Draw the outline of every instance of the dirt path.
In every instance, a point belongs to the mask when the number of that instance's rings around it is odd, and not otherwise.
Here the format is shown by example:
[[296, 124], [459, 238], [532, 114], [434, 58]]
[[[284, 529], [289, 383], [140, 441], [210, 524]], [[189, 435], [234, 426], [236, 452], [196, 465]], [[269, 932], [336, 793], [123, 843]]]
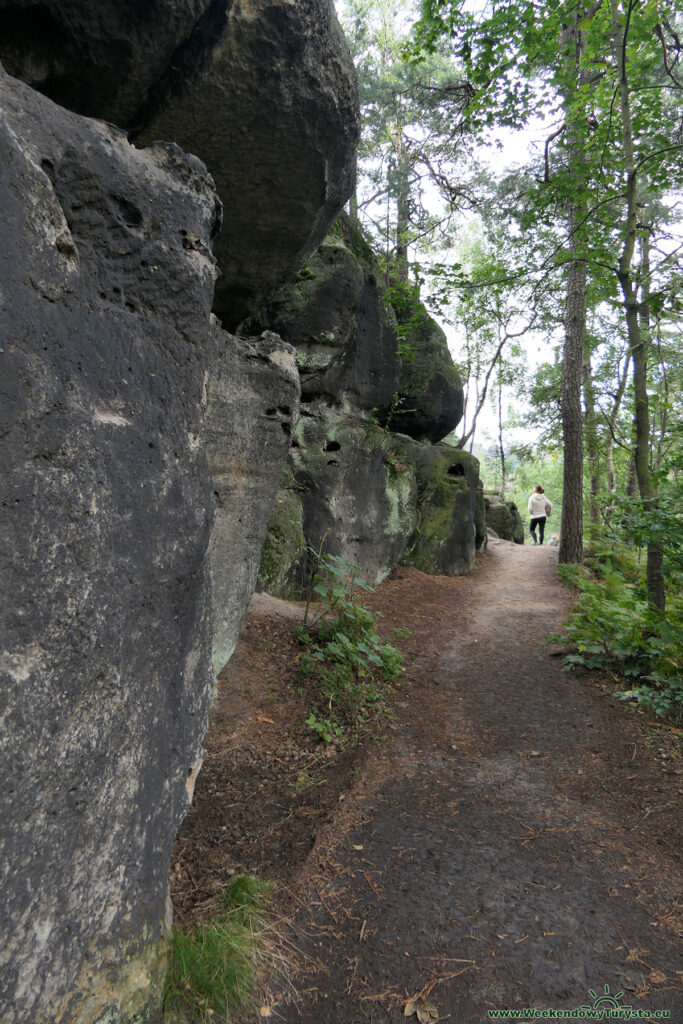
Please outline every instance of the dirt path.
[[620, 1005], [670, 1011], [672, 1021], [683, 1022], [680, 948], [680, 865], [676, 826], [680, 821], [681, 771], [647, 742], [647, 727], [598, 690], [594, 678], [569, 676], [543, 640], [565, 616], [569, 599], [555, 579], [556, 551], [494, 542], [473, 578], [434, 581], [406, 569], [375, 595], [387, 625], [410, 625], [413, 649], [430, 652], [417, 660], [415, 685], [401, 702], [398, 721], [380, 750], [370, 754], [351, 789], [321, 831], [295, 886], [307, 895], [289, 933], [301, 949], [307, 966], [295, 979], [296, 999], [274, 991], [264, 1012], [290, 1024], [356, 1024], [402, 1020], [407, 999], [422, 993], [443, 1018], [460, 1024], [488, 1020], [488, 1010], [508, 1008], [570, 1009], [617, 996]]

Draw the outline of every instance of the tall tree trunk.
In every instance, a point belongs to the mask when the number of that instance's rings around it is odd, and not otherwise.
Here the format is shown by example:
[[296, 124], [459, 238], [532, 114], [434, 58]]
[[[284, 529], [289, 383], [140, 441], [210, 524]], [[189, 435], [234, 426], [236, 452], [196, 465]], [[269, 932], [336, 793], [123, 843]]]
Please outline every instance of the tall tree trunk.
[[562, 411], [564, 456], [563, 491], [559, 561], [563, 563], [580, 563], [583, 552], [583, 427], [581, 405], [581, 388], [585, 310], [586, 269], [584, 263], [575, 261], [569, 264], [567, 279], [564, 353], [562, 393]]
[[583, 381], [586, 453], [590, 475], [588, 507], [589, 507], [589, 537], [593, 542], [597, 537], [601, 521], [598, 497], [600, 490], [600, 449], [598, 441], [594, 391], [590, 356], [585, 352], [583, 366]]
[[401, 132], [397, 129], [393, 139], [394, 152], [396, 157], [396, 243], [395, 247], [396, 257], [395, 271], [399, 281], [408, 282], [409, 276], [408, 246], [411, 226], [411, 162], [407, 146]]
[[503, 439], [502, 397], [502, 375], [499, 373], [498, 388], [498, 432], [501, 472], [500, 499], [505, 501], [506, 481], [506, 470], [505, 455]]
[[[563, 352], [562, 411], [564, 453], [563, 488], [559, 557], [560, 563], [581, 563], [583, 551], [583, 429], [581, 403], [581, 390], [585, 320], [586, 264], [577, 258], [568, 264], [566, 291], [565, 332]], [[585, 72], [580, 71], [580, 60], [583, 48], [582, 33], [578, 26], [582, 13], [575, 9], [569, 36], [574, 51], [566, 63], [576, 91], [584, 84]], [[584, 174], [581, 131], [575, 114], [567, 118], [567, 132], [570, 166], [580, 180]], [[578, 230], [582, 220], [583, 206], [574, 203], [569, 211], [568, 224], [571, 252], [574, 257], [579, 248]]]
[[354, 185], [354, 189], [349, 200], [349, 216], [352, 224], [356, 229], [360, 229], [360, 223], [358, 205], [358, 197], [356, 188]]
[[[630, 93], [627, 75], [626, 40], [620, 19], [618, 0], [611, 0], [614, 53], [619, 72], [619, 94], [624, 162], [626, 173], [626, 204], [624, 230], [624, 242], [618, 265], [618, 277], [624, 302], [628, 337], [632, 356], [635, 409], [635, 469], [641, 500], [648, 507], [653, 507], [656, 497], [656, 491], [650, 470], [650, 424], [647, 388], [647, 339], [641, 330], [640, 309], [632, 268], [638, 228], [638, 196], [630, 104]], [[661, 612], [665, 610], [666, 594], [663, 575], [663, 551], [659, 545], [650, 543], [647, 548], [647, 564], [646, 577], [649, 604]]]

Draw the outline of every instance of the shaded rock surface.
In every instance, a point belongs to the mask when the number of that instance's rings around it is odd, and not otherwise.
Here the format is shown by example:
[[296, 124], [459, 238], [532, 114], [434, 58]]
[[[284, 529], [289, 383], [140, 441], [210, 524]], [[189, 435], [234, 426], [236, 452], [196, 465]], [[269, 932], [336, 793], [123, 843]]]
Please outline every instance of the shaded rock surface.
[[248, 325], [256, 329], [271, 328], [295, 346], [302, 387], [302, 398], [305, 402], [320, 401], [360, 415], [373, 411], [380, 416], [389, 409], [398, 387], [399, 361], [395, 316], [386, 298], [386, 291], [376, 259], [359, 232], [352, 228], [347, 217], [341, 213], [330, 233], [299, 274], [296, 282], [282, 288], [273, 299]]
[[0, 72], [0, 207], [1, 469], [4, 486], [1, 561], [2, 777], [0, 832], [3, 898], [0, 913], [0, 1017], [4, 1024], [148, 1020], [158, 1011], [164, 969], [167, 874], [172, 841], [188, 806], [202, 752], [213, 680], [210, 662], [210, 597], [206, 555], [212, 519], [210, 475], [200, 437], [212, 345], [210, 310], [216, 269], [209, 242], [218, 227], [216, 193], [202, 163], [169, 144], [138, 152], [116, 129], [69, 114]]
[[173, 141], [202, 158], [213, 175], [225, 210], [225, 224], [215, 250], [222, 272], [215, 296], [215, 310], [227, 326], [234, 327], [285, 280], [294, 276], [307, 256], [315, 249], [353, 188], [359, 124], [356, 72], [330, 0], [159, 0], [155, 4], [76, 0], [0, 0], [0, 56], [9, 70], [60, 103], [80, 113], [100, 117], [133, 131], [141, 145], [159, 139]]
[[[462, 389], [441, 329], [428, 315], [411, 286], [387, 288], [379, 263], [360, 231], [343, 214], [294, 282], [284, 287], [247, 324], [252, 329], [273, 328], [294, 345], [302, 382], [302, 417], [290, 450], [287, 471], [270, 521], [259, 572], [258, 587], [283, 598], [304, 596], [315, 558], [310, 550], [336, 555], [358, 566], [361, 576], [372, 584], [382, 581], [409, 550], [419, 567], [431, 573], [458, 574], [471, 569], [476, 544], [485, 544], [483, 501], [477, 489], [478, 461], [442, 445], [431, 463], [431, 444], [414, 438], [439, 438], [450, 431], [462, 415]], [[458, 463], [463, 479], [449, 479], [449, 468]], [[475, 511], [481, 525], [479, 541], [475, 541]], [[387, 424], [403, 432], [393, 433]]]
[[205, 424], [205, 434], [216, 509], [210, 547], [214, 612], [213, 664], [217, 674], [234, 651], [242, 618], [255, 585], [261, 550], [293, 430], [298, 420], [300, 386], [293, 349], [274, 334], [265, 333], [259, 338], [247, 339], [228, 337], [212, 367], [209, 404]]
[[415, 484], [413, 468], [399, 463], [393, 450], [391, 434], [374, 425], [345, 419], [320, 408], [315, 414], [302, 415], [289, 459], [289, 474], [269, 526], [269, 536], [263, 551], [258, 586], [281, 596], [299, 596], [305, 592], [310, 566], [308, 547], [341, 557], [360, 567], [363, 577], [373, 584], [382, 581], [398, 562], [415, 524]]
[[436, 445], [422, 444], [406, 439], [395, 447], [405, 461], [415, 464], [417, 487], [417, 521], [415, 530], [407, 545], [402, 561], [427, 573], [454, 576], [469, 573], [474, 563], [476, 548], [476, 528], [479, 463], [475, 457], [465, 451], [442, 444]]
[[449, 351], [446, 336], [441, 328], [430, 316], [416, 297], [412, 287], [394, 285], [391, 294], [392, 305], [397, 316], [403, 351], [396, 400], [387, 424], [391, 430], [406, 434], [420, 441], [439, 442], [455, 428], [462, 418], [464, 403], [462, 383]]
[[485, 514], [487, 526], [494, 531], [497, 537], [520, 544], [524, 544], [524, 526], [518, 509], [514, 501], [504, 501], [496, 494], [488, 493], [484, 495]]

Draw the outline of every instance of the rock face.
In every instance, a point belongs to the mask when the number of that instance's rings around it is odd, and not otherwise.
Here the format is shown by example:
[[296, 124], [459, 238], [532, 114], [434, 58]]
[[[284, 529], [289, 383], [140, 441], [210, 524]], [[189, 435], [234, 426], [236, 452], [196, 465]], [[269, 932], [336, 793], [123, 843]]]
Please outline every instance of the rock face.
[[497, 494], [489, 493], [484, 495], [486, 522], [487, 527], [493, 530], [499, 538], [520, 544], [524, 544], [524, 526], [516, 504], [512, 501], [503, 501]]
[[216, 291], [215, 310], [227, 326], [233, 327], [284, 281], [294, 276], [307, 256], [315, 249], [352, 190], [359, 119], [355, 71], [330, 0], [158, 0], [154, 3], [122, 3], [118, 0], [43, 0], [39, 7], [31, 0], [0, 0], [0, 56], [9, 71], [73, 110], [113, 122], [132, 131], [140, 144], [166, 138], [202, 158], [212, 174], [225, 209], [224, 227], [215, 250], [223, 274]]
[[[302, 416], [291, 446], [287, 469], [270, 522], [259, 571], [258, 587], [282, 597], [303, 597], [311, 575], [311, 549], [339, 556], [358, 566], [361, 574], [371, 585], [381, 581], [403, 559], [431, 573], [458, 574], [469, 571], [475, 558], [475, 509], [483, 523], [483, 502], [477, 506], [478, 461], [465, 453], [405, 436], [440, 438], [455, 426], [462, 412], [462, 389], [443, 334], [410, 289], [387, 288], [372, 250], [342, 214], [315, 255], [307, 262], [296, 282], [281, 289], [270, 303], [247, 323], [251, 329], [273, 328], [294, 345], [302, 382]], [[404, 432], [393, 433], [387, 424]]]
[[417, 522], [415, 531], [409, 541], [402, 559], [403, 563], [414, 566], [425, 573], [454, 576], [469, 573], [474, 563], [476, 548], [476, 522], [479, 472], [478, 460], [465, 451], [445, 445], [418, 444], [407, 440], [396, 448], [405, 459], [415, 463], [417, 482]]
[[213, 588], [214, 618], [213, 664], [216, 675], [229, 659], [236, 643], [242, 618], [255, 584], [263, 541], [293, 431], [298, 420], [300, 387], [293, 349], [274, 334], [265, 333], [258, 339], [229, 338], [229, 343], [221, 345], [220, 352], [212, 367], [209, 405], [204, 428], [216, 510], [210, 546]]
[[386, 299], [386, 292], [375, 257], [360, 233], [354, 230], [345, 215], [340, 215], [326, 239], [300, 272], [296, 282], [281, 289], [274, 298], [248, 325], [254, 329], [270, 328], [294, 345], [302, 384], [302, 399], [306, 402], [319, 401], [348, 415], [364, 416], [372, 411], [383, 419], [398, 388], [399, 362], [395, 315]]
[[212, 520], [211, 481], [200, 436], [214, 334], [209, 326], [215, 267], [209, 244], [218, 227], [216, 193], [203, 165], [170, 144], [135, 151], [118, 130], [64, 112], [0, 71], [0, 334], [2, 348], [0, 457], [4, 487], [2, 549], [2, 778], [0, 833], [3, 899], [0, 914], [0, 1017], [4, 1024], [52, 1024], [56, 1021], [138, 1023], [156, 1017], [163, 980], [168, 865], [172, 841], [189, 804], [201, 757], [213, 680], [210, 662], [210, 594], [206, 553]]
[[259, 587], [284, 597], [299, 597], [305, 592], [310, 564], [307, 548], [339, 556], [360, 567], [364, 577], [372, 584], [381, 582], [398, 562], [415, 525], [415, 475], [412, 466], [400, 464], [393, 449], [391, 434], [376, 426], [320, 412], [316, 415], [302, 415], [290, 455], [287, 475], [272, 516], [259, 570]]
[[464, 405], [462, 383], [449, 351], [445, 334], [414, 296], [412, 287], [393, 288], [392, 303], [397, 316], [403, 349], [395, 408], [387, 423], [390, 429], [410, 436], [420, 441], [439, 442], [456, 427], [462, 417]]

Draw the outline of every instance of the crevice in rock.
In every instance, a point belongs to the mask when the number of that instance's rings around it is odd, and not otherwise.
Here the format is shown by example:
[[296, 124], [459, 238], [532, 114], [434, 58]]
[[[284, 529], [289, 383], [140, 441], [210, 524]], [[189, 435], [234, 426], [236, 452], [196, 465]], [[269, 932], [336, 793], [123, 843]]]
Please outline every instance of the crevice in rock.
[[142, 104], [131, 118], [128, 126], [130, 138], [133, 142], [137, 136], [171, 97], [178, 94], [182, 89], [184, 82], [197, 74], [205, 64], [209, 54], [220, 38], [222, 29], [232, 5], [232, 0], [214, 0], [197, 21], [188, 39], [177, 48], [172, 57], [168, 68], [155, 85], [150, 88], [146, 101]]

